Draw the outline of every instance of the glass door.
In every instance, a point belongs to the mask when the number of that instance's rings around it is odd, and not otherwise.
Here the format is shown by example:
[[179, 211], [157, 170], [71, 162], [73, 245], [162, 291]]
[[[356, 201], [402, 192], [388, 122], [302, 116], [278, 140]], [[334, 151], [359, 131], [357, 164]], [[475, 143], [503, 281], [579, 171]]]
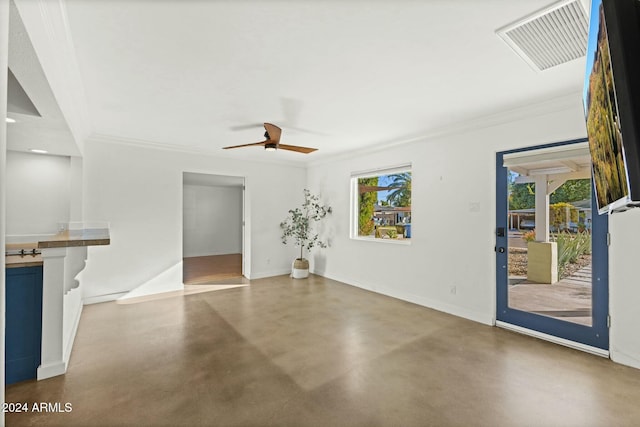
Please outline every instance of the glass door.
[[598, 215], [592, 188], [590, 159], [586, 139], [497, 153], [496, 169], [496, 234], [497, 320], [510, 324], [601, 349], [608, 350], [608, 251], [607, 247], [608, 217]]

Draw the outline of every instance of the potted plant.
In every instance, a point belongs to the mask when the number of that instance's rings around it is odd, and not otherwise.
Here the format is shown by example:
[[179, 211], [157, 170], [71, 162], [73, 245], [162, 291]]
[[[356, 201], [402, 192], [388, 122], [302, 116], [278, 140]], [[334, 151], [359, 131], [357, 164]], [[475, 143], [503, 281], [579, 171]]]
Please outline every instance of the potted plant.
[[316, 246], [323, 248], [327, 246], [325, 242], [321, 241], [318, 234], [312, 232], [311, 227], [312, 221], [316, 222], [324, 218], [327, 214], [331, 213], [331, 207], [319, 204], [319, 197], [312, 194], [309, 190], [304, 189], [304, 202], [301, 207], [289, 210], [289, 215], [280, 225], [282, 232], [282, 241], [284, 245], [291, 239], [295, 245], [300, 247], [300, 257], [295, 259], [292, 266], [292, 278], [304, 278], [308, 277], [309, 271], [309, 264], [308, 260], [304, 258], [304, 249], [310, 250]]

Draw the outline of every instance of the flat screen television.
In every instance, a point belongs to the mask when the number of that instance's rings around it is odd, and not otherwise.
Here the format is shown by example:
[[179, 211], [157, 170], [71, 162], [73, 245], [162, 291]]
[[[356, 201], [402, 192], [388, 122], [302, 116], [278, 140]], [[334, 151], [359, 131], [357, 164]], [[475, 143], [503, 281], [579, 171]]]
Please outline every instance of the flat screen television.
[[640, 0], [592, 0], [583, 97], [588, 138], [592, 162], [593, 178], [598, 209], [600, 214], [623, 210], [640, 205]]

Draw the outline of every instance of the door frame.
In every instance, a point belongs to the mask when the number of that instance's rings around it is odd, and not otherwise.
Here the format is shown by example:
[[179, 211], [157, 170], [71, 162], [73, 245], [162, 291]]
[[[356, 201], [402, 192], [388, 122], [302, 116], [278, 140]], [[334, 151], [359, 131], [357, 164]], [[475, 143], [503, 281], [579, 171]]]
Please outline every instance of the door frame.
[[181, 184], [181, 225], [180, 229], [181, 233], [181, 261], [184, 257], [184, 196], [185, 174], [200, 175], [206, 175], [211, 178], [211, 183], [218, 179], [237, 179], [239, 184], [240, 180], [242, 185], [233, 185], [233, 187], [238, 187], [241, 192], [241, 269], [242, 277], [250, 279], [250, 242], [248, 238], [250, 234], [247, 228], [251, 225], [247, 219], [250, 216], [249, 213], [247, 189], [247, 177], [243, 175], [233, 175], [208, 171], [187, 170], [183, 170], [181, 176], [182, 179]]
[[[609, 332], [608, 321], [609, 317], [608, 268], [608, 215], [598, 215], [594, 190], [592, 185], [592, 325], [588, 326], [560, 320], [554, 318], [510, 308], [508, 302], [508, 226], [507, 222], [508, 202], [507, 168], [503, 166], [503, 158], [505, 154], [555, 147], [585, 142], [586, 138], [572, 140], [496, 152], [496, 321], [497, 325], [507, 327], [512, 326], [517, 330], [537, 332], [537, 336], [556, 338], [564, 344], [573, 343], [579, 348], [586, 346], [605, 351], [609, 350]], [[501, 226], [505, 231], [501, 237], [498, 232]], [[506, 248], [502, 253], [498, 248]], [[599, 286], [593, 286], [596, 282]]]

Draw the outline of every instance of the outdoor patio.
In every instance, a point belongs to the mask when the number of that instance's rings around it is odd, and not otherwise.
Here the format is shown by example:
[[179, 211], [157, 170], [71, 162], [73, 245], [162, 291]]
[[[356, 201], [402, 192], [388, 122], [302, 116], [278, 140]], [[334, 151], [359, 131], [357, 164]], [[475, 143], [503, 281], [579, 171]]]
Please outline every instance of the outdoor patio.
[[570, 322], [591, 326], [592, 322], [591, 314], [592, 310], [592, 279], [591, 254], [581, 255], [575, 264], [568, 264], [565, 268], [566, 276], [554, 284], [533, 282], [527, 279], [527, 265], [528, 257], [527, 242], [524, 241], [522, 232], [517, 230], [510, 230], [508, 235], [509, 255], [508, 305], [512, 308], [547, 316]]
[[556, 318], [566, 321], [591, 326], [592, 322], [591, 314], [592, 300], [591, 265], [589, 264], [554, 284], [532, 282], [527, 280], [526, 276], [514, 276], [510, 275], [509, 280], [508, 303], [509, 307], [520, 310]]

